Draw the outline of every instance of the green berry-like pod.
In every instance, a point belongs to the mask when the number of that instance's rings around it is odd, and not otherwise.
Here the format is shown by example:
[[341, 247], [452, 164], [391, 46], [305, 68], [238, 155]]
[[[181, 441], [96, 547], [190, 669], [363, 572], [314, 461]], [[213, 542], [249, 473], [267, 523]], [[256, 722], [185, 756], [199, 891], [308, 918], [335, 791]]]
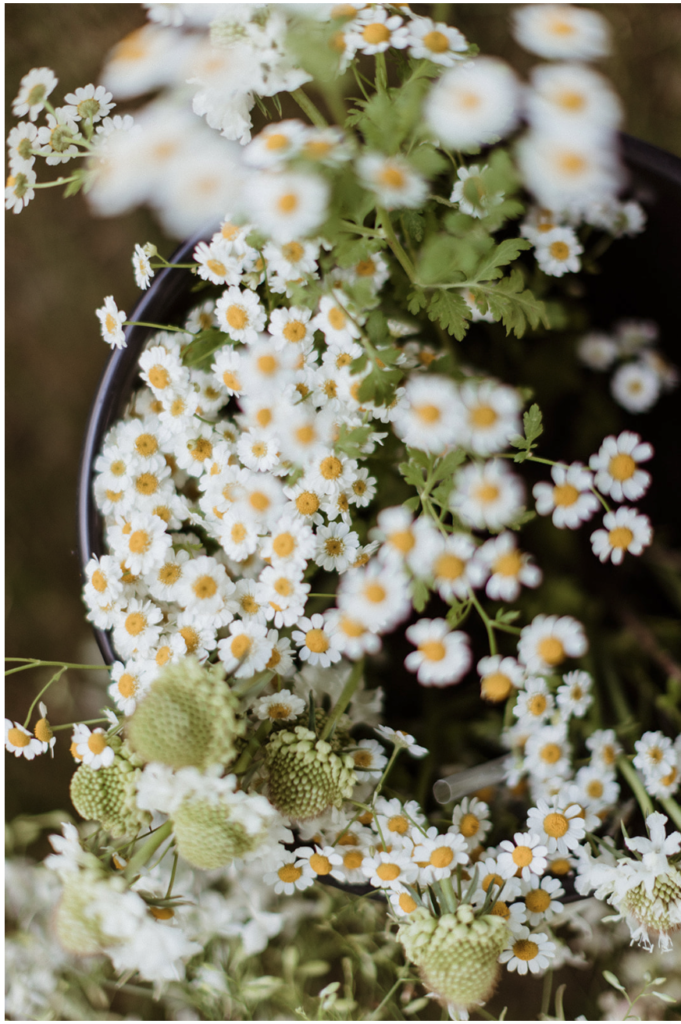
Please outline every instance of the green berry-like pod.
[[315, 817], [332, 805], [338, 807], [350, 796], [357, 781], [352, 756], [335, 753], [328, 742], [319, 740], [311, 730], [299, 726], [294, 729], [277, 733], [272, 736], [267, 746], [266, 759], [270, 801], [281, 813], [294, 820], [303, 820]]
[[434, 918], [422, 907], [415, 911], [401, 924], [398, 934], [408, 959], [418, 966], [425, 985], [444, 1003], [464, 1008], [477, 1003], [484, 1003], [493, 992], [499, 972], [498, 958], [508, 939], [508, 929], [502, 917], [489, 915], [476, 918], [470, 905], [462, 905], [456, 913]]
[[136, 802], [136, 791], [142, 760], [116, 738], [110, 744], [116, 751], [113, 764], [94, 770], [82, 764], [73, 775], [70, 786], [70, 794], [74, 806], [83, 819], [98, 821], [114, 837], [133, 835], [151, 822], [151, 814], [139, 809]]
[[79, 872], [73, 878], [66, 881], [54, 917], [54, 929], [61, 945], [67, 952], [78, 955], [91, 955], [99, 953], [106, 940], [96, 918], [89, 912], [91, 905], [100, 893], [101, 888], [97, 881], [85, 879]]
[[[333, 732], [332, 736], [327, 741], [335, 753], [337, 753], [350, 745], [351, 740], [349, 730], [350, 722], [346, 715], [342, 716]], [[320, 736], [329, 717], [329, 713], [322, 708], [315, 708], [315, 729], [317, 736]]]
[[187, 657], [166, 667], [159, 675], [138, 705], [128, 723], [128, 740], [132, 748], [146, 761], [155, 761], [176, 769], [192, 766], [202, 771], [213, 765], [227, 765], [237, 756], [237, 739], [245, 734], [246, 723], [238, 717], [239, 700], [226, 682], [224, 668], [220, 666], [202, 666], [194, 657]]
[[230, 818], [230, 809], [223, 804], [205, 800], [185, 800], [173, 814], [173, 830], [179, 855], [194, 867], [207, 870], [223, 867], [236, 858], [242, 857], [254, 850], [266, 835], [266, 831], [250, 835], [241, 823]]
[[670, 864], [668, 872], [657, 876], [650, 893], [643, 882], [634, 888], [628, 890], [621, 900], [620, 909], [640, 923], [646, 931], [650, 929], [665, 934], [678, 928], [681, 923], [681, 872]]

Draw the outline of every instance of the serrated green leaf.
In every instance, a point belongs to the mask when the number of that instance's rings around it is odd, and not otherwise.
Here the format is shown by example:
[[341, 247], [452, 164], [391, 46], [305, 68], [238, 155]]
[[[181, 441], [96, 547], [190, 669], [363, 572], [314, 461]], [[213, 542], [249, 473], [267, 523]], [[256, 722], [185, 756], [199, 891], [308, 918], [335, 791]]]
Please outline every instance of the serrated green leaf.
[[420, 500], [418, 496], [414, 496], [401, 503], [410, 511], [416, 511], [420, 504]]
[[410, 155], [410, 162], [417, 171], [429, 178], [434, 177], [448, 168], [448, 162], [441, 152], [429, 143], [423, 143], [413, 149]]
[[469, 240], [460, 238], [454, 238], [449, 235], [439, 234], [433, 236], [427, 240], [419, 255], [417, 270], [418, 280], [426, 285], [447, 284], [452, 284], [459, 280], [466, 280], [465, 272], [469, 262], [472, 250]]
[[465, 461], [466, 455], [462, 449], [454, 449], [438, 460], [433, 471], [433, 480], [437, 482], [453, 476], [457, 468]]
[[524, 413], [523, 420], [526, 440], [531, 444], [543, 433], [543, 424], [542, 413], [539, 405], [535, 403]]
[[442, 507], [446, 507], [450, 495], [454, 485], [454, 482], [452, 479], [444, 481], [431, 491], [431, 496], [436, 503]]
[[550, 325], [547, 318], [544, 303], [535, 297], [531, 291], [524, 288], [524, 278], [519, 269], [513, 269], [508, 277], [500, 279], [493, 285], [486, 286], [481, 289], [495, 320], [501, 320], [508, 333], [514, 332], [520, 338], [529, 326], [536, 329], [542, 323], [547, 329]]
[[533, 245], [526, 239], [520, 238], [506, 239], [496, 246], [483, 258], [472, 276], [473, 280], [480, 282], [496, 279], [501, 276], [500, 268], [514, 262], [522, 251], [530, 249]]
[[460, 341], [464, 338], [468, 329], [468, 322], [471, 316], [470, 309], [461, 295], [451, 291], [440, 291], [431, 296], [427, 312], [429, 319], [436, 321], [450, 334]]
[[212, 358], [216, 351], [224, 346], [234, 344], [224, 332], [212, 328], [198, 333], [187, 346], [182, 355], [182, 360], [185, 366], [196, 369], [208, 369], [212, 363]]
[[346, 423], [342, 423], [340, 429], [338, 438], [334, 445], [335, 450], [343, 453], [352, 458], [357, 458], [368, 441], [373, 429], [371, 425], [365, 425], [359, 426], [349, 429]]
[[407, 309], [412, 315], [416, 315], [423, 309], [425, 309], [429, 300], [421, 288], [415, 288], [407, 294]]

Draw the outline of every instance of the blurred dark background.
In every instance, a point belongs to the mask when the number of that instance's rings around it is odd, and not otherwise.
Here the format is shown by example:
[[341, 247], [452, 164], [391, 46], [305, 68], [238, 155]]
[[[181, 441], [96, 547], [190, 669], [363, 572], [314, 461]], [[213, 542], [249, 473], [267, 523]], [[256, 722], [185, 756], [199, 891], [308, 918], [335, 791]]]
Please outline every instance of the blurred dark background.
[[[63, 201], [61, 189], [43, 190], [20, 216], [7, 215], [6, 296], [7, 322], [6, 369], [6, 562], [7, 596], [6, 654], [97, 663], [100, 659], [81, 607], [76, 540], [75, 494], [80, 446], [91, 401], [109, 351], [100, 338], [94, 311], [112, 293], [122, 309], [131, 310], [137, 297], [130, 260], [135, 243], [161, 239], [161, 232], [144, 211], [108, 221], [92, 219], [82, 195]], [[628, 132], [681, 156], [681, 4], [593, 4], [613, 25], [616, 55], [602, 64], [625, 102]], [[96, 80], [105, 54], [112, 45], [146, 20], [140, 4], [9, 4], [5, 6], [7, 131], [17, 122], [10, 110], [22, 76], [34, 67], [49, 65], [60, 79], [53, 98], [59, 105], [65, 92]], [[7, 758], [7, 818], [69, 806], [68, 785], [73, 766], [63, 732], [53, 761], [44, 757], [29, 765], [22, 759]], [[509, 4], [442, 4], [414, 6], [458, 26], [484, 52], [505, 56], [521, 71], [535, 62], [514, 44], [508, 32]], [[54, 723], [95, 716], [102, 701], [105, 674], [71, 672], [49, 695], [48, 704]], [[37, 689], [49, 678], [43, 671], [10, 676], [6, 690], [7, 716], [22, 721]]]

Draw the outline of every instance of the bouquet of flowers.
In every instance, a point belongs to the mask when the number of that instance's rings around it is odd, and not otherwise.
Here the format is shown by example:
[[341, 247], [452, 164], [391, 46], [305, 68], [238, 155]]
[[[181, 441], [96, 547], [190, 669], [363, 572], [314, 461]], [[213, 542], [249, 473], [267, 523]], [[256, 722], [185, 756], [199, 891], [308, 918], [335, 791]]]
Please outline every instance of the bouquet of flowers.
[[[103, 339], [120, 350], [144, 329], [135, 388], [102, 441], [90, 484], [103, 529], [101, 549], [84, 565], [86, 615], [115, 651], [102, 718], [69, 724], [74, 767], [70, 795], [81, 824], [65, 823], [44, 866], [9, 865], [17, 890], [10, 908], [22, 939], [9, 947], [16, 974], [36, 967], [53, 930], [59, 940], [33, 989], [11, 980], [9, 1010], [16, 1019], [157, 1019], [231, 1019], [503, 1019], [513, 974], [543, 976], [540, 1019], [567, 1019], [552, 972], [609, 956], [603, 990], [623, 997], [644, 978], [644, 1005], [675, 1001], [653, 976], [681, 921], [681, 774], [677, 674], [645, 720], [635, 714], [627, 659], [651, 680], [651, 665], [673, 662], [648, 626], [635, 619], [624, 636], [604, 621], [615, 576], [645, 552], [650, 578], [665, 556], [639, 503], [651, 485], [652, 445], [629, 424], [677, 384], [676, 372], [658, 349], [655, 323], [621, 319], [607, 335], [589, 328], [587, 286], [613, 241], [645, 230], [645, 211], [632, 197], [618, 147], [620, 100], [593, 63], [610, 49], [608, 24], [591, 9], [539, 4], [513, 11], [513, 35], [539, 62], [524, 83], [507, 63], [479, 53], [457, 28], [401, 4], [148, 4], [149, 23], [113, 50], [99, 84], [78, 88], [55, 107], [56, 75], [45, 67], [25, 75], [14, 103], [6, 206], [18, 214], [43, 186], [86, 190], [95, 211], [109, 216], [148, 203], [170, 235], [194, 237], [184, 257], [166, 259], [152, 241], [135, 246], [135, 281], [145, 291], [176, 275], [188, 312], [158, 324], [127, 316], [109, 295], [97, 311]], [[55, 747], [48, 692], [73, 665], [59, 663], [22, 723], [6, 720], [6, 748], [30, 760]], [[602, 419], [568, 406], [580, 388], [597, 396]], [[134, 116], [114, 114], [114, 100], [154, 95]], [[128, 997], [142, 1018], [111, 1015], [110, 994]], [[50, 921], [30, 909], [37, 893], [56, 907]], [[629, 937], [650, 960], [623, 961]], [[59, 178], [38, 182], [39, 161], [59, 168]], [[593, 373], [613, 368], [609, 396]], [[44, 663], [15, 657], [15, 673]]]

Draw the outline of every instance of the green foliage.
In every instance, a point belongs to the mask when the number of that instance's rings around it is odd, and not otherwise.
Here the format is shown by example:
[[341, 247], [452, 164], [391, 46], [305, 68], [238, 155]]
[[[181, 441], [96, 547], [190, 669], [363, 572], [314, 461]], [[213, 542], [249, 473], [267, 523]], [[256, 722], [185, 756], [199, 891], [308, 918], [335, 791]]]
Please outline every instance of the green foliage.
[[182, 360], [185, 366], [193, 369], [208, 370], [212, 364], [212, 357], [223, 346], [233, 344], [232, 340], [223, 332], [215, 328], [209, 328], [198, 333], [186, 347], [182, 355]]
[[431, 320], [436, 321], [450, 334], [460, 341], [465, 335], [468, 329], [468, 322], [471, 316], [470, 310], [463, 297], [459, 293], [441, 291], [434, 294], [430, 299], [428, 305], [428, 315]]
[[518, 268], [512, 270], [510, 276], [503, 278], [493, 285], [482, 286], [474, 285], [471, 290], [477, 301], [480, 294], [485, 304], [484, 313], [488, 306], [496, 320], [501, 320], [508, 334], [512, 332], [518, 337], [522, 337], [528, 327], [537, 328], [542, 324], [545, 328], [550, 326], [546, 313], [544, 303], [536, 298], [530, 290], [524, 288], [524, 276]]
[[517, 435], [509, 440], [512, 447], [520, 449], [514, 458], [514, 462], [524, 462], [531, 454], [533, 450], [537, 447], [536, 442], [543, 432], [542, 411], [535, 402], [523, 415], [524, 436]]
[[352, 428], [348, 428], [347, 423], [341, 423], [338, 439], [336, 441], [334, 447], [337, 452], [341, 452], [351, 458], [359, 458], [373, 431], [373, 427], [369, 424]]

